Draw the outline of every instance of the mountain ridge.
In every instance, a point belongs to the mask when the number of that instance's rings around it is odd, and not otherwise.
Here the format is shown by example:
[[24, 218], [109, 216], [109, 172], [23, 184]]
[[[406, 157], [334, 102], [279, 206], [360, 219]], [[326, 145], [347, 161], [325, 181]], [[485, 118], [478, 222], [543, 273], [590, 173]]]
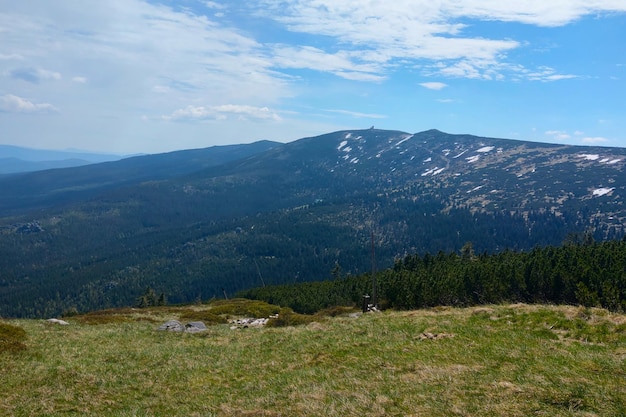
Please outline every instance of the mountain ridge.
[[128, 305], [149, 286], [167, 294], [173, 303], [213, 297], [258, 285], [260, 273], [268, 284], [329, 278], [337, 266], [346, 274], [360, 274], [371, 270], [370, 247], [373, 234], [379, 268], [383, 269], [407, 254], [459, 250], [470, 241], [476, 251], [527, 250], [540, 246], [560, 244], [569, 234], [589, 232], [598, 240], [621, 238], [625, 232], [626, 148], [580, 147], [464, 135], [451, 135], [436, 130], [414, 133], [373, 129], [339, 131], [282, 144], [269, 142], [254, 146], [212, 149], [223, 153], [209, 158], [201, 152], [185, 152], [0, 179], [0, 250], [4, 255], [0, 262], [0, 315], [42, 315], [73, 307], [79, 310]]
[[30, 148], [12, 145], [0, 145], [0, 174], [13, 174], [59, 168], [67, 168], [103, 162], [114, 161], [128, 157], [128, 155], [120, 155], [109, 153], [104, 153], [90, 152], [78, 150], [51, 150]]

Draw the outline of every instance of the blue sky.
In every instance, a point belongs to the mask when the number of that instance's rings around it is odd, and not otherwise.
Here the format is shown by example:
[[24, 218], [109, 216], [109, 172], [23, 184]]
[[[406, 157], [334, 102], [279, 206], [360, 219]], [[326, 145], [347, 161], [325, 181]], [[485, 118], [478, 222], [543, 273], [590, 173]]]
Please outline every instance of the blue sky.
[[626, 147], [626, 0], [411, 0], [249, 0], [245, 1], [40, 0], [18, 1], [0, 0], [0, 143], [47, 149], [78, 149], [118, 153], [159, 152], [270, 139], [284, 142], [337, 130], [376, 127], [413, 133], [433, 128], [448, 132], [556, 143]]

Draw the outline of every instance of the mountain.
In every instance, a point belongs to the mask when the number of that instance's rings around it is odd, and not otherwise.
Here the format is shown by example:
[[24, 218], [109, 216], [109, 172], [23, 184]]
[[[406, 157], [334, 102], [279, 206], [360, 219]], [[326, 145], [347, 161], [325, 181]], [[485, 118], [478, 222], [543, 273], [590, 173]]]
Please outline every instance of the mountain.
[[626, 148], [580, 147], [448, 134], [435, 130], [416, 133], [370, 129], [336, 132], [283, 144], [264, 142], [244, 147], [199, 150], [127, 159], [121, 161], [0, 178], [0, 252], [0, 315], [44, 316], [70, 308], [81, 310], [132, 304], [147, 286], [166, 293], [172, 303], [215, 297], [258, 285], [320, 279], [372, 270], [371, 241], [375, 248], [375, 266], [383, 269], [407, 254], [459, 250], [470, 241], [475, 251], [527, 250], [536, 246], [559, 245], [563, 240], [586, 232], [598, 240], [619, 238], [625, 234]]
[[106, 190], [136, 185], [142, 182], [169, 179], [241, 158], [275, 147], [279, 143], [268, 141], [260, 141], [252, 144], [219, 146], [201, 149], [179, 151], [161, 154], [131, 157], [116, 161], [72, 168], [32, 172], [3, 179], [0, 176], [0, 185], [3, 190], [3, 195], [0, 199], [0, 213], [22, 212], [43, 207], [53, 207], [61, 204], [66, 205], [73, 202], [82, 201]]
[[62, 151], [35, 149], [21, 147], [9, 145], [0, 145], [0, 174], [9, 174], [34, 171], [57, 168], [75, 167], [78, 166], [122, 159], [123, 157], [119, 155], [96, 153], [92, 153], [80, 151]]

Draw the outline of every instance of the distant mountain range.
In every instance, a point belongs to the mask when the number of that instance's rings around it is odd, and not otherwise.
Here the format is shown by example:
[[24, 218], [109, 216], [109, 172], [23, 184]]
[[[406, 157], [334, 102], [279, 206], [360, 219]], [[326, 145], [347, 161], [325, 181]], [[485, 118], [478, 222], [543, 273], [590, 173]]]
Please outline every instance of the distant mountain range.
[[7, 174], [36, 171], [41, 170], [73, 167], [122, 159], [125, 156], [111, 154], [95, 153], [80, 151], [63, 151], [34, 149], [8, 145], [0, 145], [0, 174]]
[[581, 147], [448, 134], [436, 130], [414, 133], [369, 129], [337, 132], [284, 144], [267, 142], [143, 156], [73, 168], [19, 174], [0, 179], [0, 315], [35, 316], [57, 314], [65, 309], [83, 310], [132, 304], [147, 286], [166, 293], [173, 303], [213, 297], [258, 285], [318, 279], [368, 272], [372, 266], [370, 247], [374, 236], [376, 263], [379, 268], [391, 266], [394, 260], [411, 253], [434, 253], [459, 250], [469, 241], [477, 252], [556, 245], [572, 235], [588, 233], [598, 240], [620, 238], [625, 234], [626, 148]]

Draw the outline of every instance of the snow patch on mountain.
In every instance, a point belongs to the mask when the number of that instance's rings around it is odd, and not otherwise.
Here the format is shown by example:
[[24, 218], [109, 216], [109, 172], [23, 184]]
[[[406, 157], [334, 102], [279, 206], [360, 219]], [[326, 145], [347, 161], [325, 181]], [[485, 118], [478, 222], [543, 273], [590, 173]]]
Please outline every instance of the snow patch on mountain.
[[481, 186], [477, 186], [472, 189], [468, 191], [467, 192], [467, 193], [471, 193], [472, 192], [477, 191], [484, 187], [484, 185], [479, 185]]
[[593, 193], [591, 193], [595, 196], [602, 196], [608, 194], [614, 190], [616, 188], [612, 187], [610, 188], [600, 188], [593, 190]]
[[397, 143], [396, 142], [396, 147], [412, 138], [413, 138], [414, 135], [409, 135], [405, 137]]
[[598, 160], [600, 156], [597, 154], [582, 154], [578, 156], [586, 160], [593, 161]]
[[431, 169], [430, 169], [421, 174], [421, 176], [426, 176], [430, 175], [434, 176], [439, 174], [445, 170], [445, 168], [442, 168], [436, 167]]
[[470, 163], [472, 163], [478, 161], [480, 159], [480, 155], [475, 155], [470, 157], [464, 158]]
[[481, 153], [486, 153], [491, 151], [496, 147], [492, 146], [484, 146], [477, 150], [476, 152]]

